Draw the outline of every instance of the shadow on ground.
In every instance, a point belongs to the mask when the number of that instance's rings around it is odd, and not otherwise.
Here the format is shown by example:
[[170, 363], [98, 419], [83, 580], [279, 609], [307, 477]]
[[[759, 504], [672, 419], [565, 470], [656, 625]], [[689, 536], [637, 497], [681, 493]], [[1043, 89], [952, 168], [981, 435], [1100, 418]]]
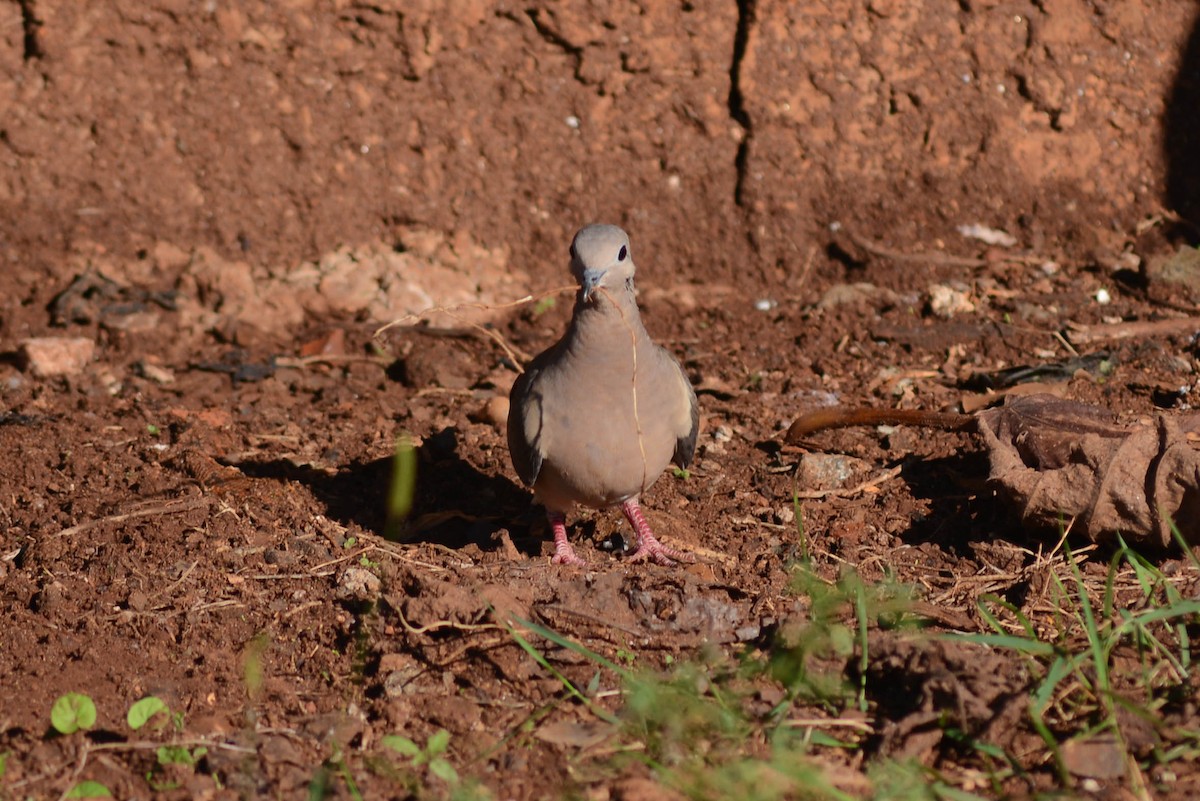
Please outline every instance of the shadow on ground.
[[409, 543], [428, 542], [458, 550], [472, 544], [487, 552], [500, 548], [500, 529], [514, 531], [513, 541], [519, 550], [529, 555], [540, 554], [540, 541], [524, 536], [535, 517], [529, 493], [505, 477], [486, 475], [459, 454], [458, 431], [451, 426], [427, 438], [418, 450], [416, 487], [412, 510], [404, 521], [390, 527], [386, 509], [393, 480], [394, 460], [390, 458], [351, 463], [334, 473], [284, 460], [250, 461], [236, 465], [246, 476], [295, 481], [307, 486], [326, 507], [327, 517], [344, 525], [356, 524], [369, 531], [395, 541]]

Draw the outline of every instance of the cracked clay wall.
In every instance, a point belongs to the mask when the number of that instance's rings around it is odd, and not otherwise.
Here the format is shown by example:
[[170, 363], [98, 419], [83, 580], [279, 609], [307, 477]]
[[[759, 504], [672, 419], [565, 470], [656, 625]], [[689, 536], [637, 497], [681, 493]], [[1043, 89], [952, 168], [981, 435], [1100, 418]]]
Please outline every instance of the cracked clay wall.
[[198, 245], [281, 270], [345, 244], [394, 240], [396, 227], [416, 223], [510, 249], [539, 283], [560, 278], [567, 239], [578, 223], [600, 219], [622, 223], [637, 237], [639, 261], [683, 281], [701, 264], [705, 274], [768, 282], [788, 280], [835, 219], [898, 246], [946, 239], [958, 223], [977, 222], [1014, 229], [1030, 246], [1055, 235], [1082, 242], [1160, 208], [1164, 177], [1159, 145], [1164, 104], [1196, 8], [1188, 2], [834, 0], [702, 3], [548, 2], [263, 2], [198, 4], [179, 0], [97, 3], [25, 0], [0, 6], [0, 258], [55, 268], [54, 253], [92, 248], [129, 259], [165, 240], [186, 250]]

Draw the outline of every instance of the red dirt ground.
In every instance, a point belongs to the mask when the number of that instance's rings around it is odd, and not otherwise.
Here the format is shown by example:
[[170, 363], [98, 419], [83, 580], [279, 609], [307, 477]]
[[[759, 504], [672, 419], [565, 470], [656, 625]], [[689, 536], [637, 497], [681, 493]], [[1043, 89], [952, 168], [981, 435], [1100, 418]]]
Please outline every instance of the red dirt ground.
[[[661, 775], [638, 761], [608, 768], [613, 742], [583, 745], [533, 733], [533, 724], [591, 719], [497, 622], [509, 614], [537, 622], [606, 656], [657, 669], [715, 648], [769, 651], [773, 632], [806, 615], [789, 581], [801, 545], [791, 503], [797, 463], [807, 452], [847, 455], [840, 491], [804, 501], [803, 526], [822, 576], [851, 565], [872, 582], [889, 574], [916, 587], [941, 630], [987, 631], [975, 601], [989, 591], [1034, 614], [1045, 605], [1042, 552], [1055, 547], [1055, 533], [1020, 530], [983, 484], [987, 463], [969, 434], [855, 429], [819, 435], [805, 449], [781, 442], [799, 412], [829, 403], [940, 410], [977, 395], [971, 376], [1105, 350], [1113, 372], [1064, 374], [1055, 391], [1134, 417], [1190, 406], [1198, 365], [1193, 333], [1081, 343], [1077, 327], [1178, 316], [1195, 309], [1193, 287], [1160, 279], [1162, 265], [1200, 233], [1200, 43], [1195, 4], [1176, 0], [962, 0], [809, 0], [793, 4], [583, 3], [214, 2], [0, 1], [0, 754], [8, 752], [0, 796], [50, 798], [92, 778], [123, 798], [157, 793], [166, 798], [295, 797], [340, 759], [366, 798], [421, 794], [377, 765], [383, 736], [450, 732], [450, 763], [500, 798], [649, 798], [665, 792]], [[666, 474], [644, 500], [655, 531], [701, 558], [681, 569], [629, 564], [602, 547], [627, 530], [616, 512], [580, 513], [572, 532], [588, 570], [552, 567], [545, 528], [509, 463], [499, 405], [525, 356], [555, 341], [571, 303], [504, 304], [564, 284], [571, 233], [588, 221], [616, 222], [631, 232], [647, 328], [682, 360], [700, 395], [703, 423], [697, 462], [686, 479]], [[813, 751], [849, 793], [869, 792], [848, 777], [881, 758], [913, 758], [964, 786], [979, 760], [923, 725], [951, 675], [960, 704], [994, 707], [986, 737], [1020, 758], [1028, 773], [992, 790], [1019, 797], [1059, 784], [1028, 720], [1002, 705], [1030, 690], [1022, 661], [872, 630], [867, 737], [856, 754]], [[196, 768], [160, 768], [123, 719], [131, 703], [151, 693], [184, 715], [182, 735], [212, 744]], [[392, 447], [402, 433], [419, 444], [415, 506], [398, 541], [384, 540]], [[26, 338], [83, 337], [96, 348], [82, 371], [39, 378], [19, 352]], [[53, 700], [71, 690], [94, 698], [99, 721], [89, 734], [48, 735]], [[454, 317], [372, 333], [409, 312], [466, 301], [484, 303], [487, 335]], [[1195, 798], [1200, 772], [1186, 759], [1146, 776], [1150, 798]], [[534, 636], [554, 667], [586, 687], [597, 666]], [[1124, 799], [1123, 779], [1091, 777], [1073, 792]], [[1010, 234], [1012, 245], [988, 244], [959, 232], [970, 224]], [[1170, 720], [1179, 730], [1200, 727], [1192, 702]], [[1159, 553], [1155, 563], [1187, 578], [1188, 563]], [[799, 474], [810, 492], [828, 460]], [[334, 770], [329, 796], [353, 795]]]

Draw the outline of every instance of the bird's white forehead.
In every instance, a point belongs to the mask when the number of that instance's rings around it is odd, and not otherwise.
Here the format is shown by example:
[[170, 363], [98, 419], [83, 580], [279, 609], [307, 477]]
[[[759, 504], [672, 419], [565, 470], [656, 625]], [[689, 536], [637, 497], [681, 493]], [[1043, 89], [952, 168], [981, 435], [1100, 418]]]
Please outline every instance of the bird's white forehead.
[[619, 226], [604, 224], [594, 224], [583, 227], [576, 233], [572, 245], [572, 251], [579, 260], [586, 264], [608, 263], [617, 260], [617, 255], [622, 247], [629, 248], [629, 237]]

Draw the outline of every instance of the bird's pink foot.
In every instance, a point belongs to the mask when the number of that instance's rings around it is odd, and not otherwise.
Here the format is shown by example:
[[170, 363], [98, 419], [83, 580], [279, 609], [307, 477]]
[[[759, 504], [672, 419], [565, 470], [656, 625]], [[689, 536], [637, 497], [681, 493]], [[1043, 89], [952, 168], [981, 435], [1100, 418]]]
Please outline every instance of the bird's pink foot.
[[551, 563], [583, 567], [587, 564], [585, 560], [577, 556], [567, 537], [564, 514], [548, 511], [547, 516], [552, 528], [554, 535], [555, 554]]
[[654, 536], [641, 510], [636, 498], [624, 502], [621, 508], [636, 533], [638, 540], [638, 548], [629, 558], [633, 563], [652, 560], [660, 565], [672, 566], [679, 562], [695, 562], [694, 556], [686, 552], [663, 545]]

